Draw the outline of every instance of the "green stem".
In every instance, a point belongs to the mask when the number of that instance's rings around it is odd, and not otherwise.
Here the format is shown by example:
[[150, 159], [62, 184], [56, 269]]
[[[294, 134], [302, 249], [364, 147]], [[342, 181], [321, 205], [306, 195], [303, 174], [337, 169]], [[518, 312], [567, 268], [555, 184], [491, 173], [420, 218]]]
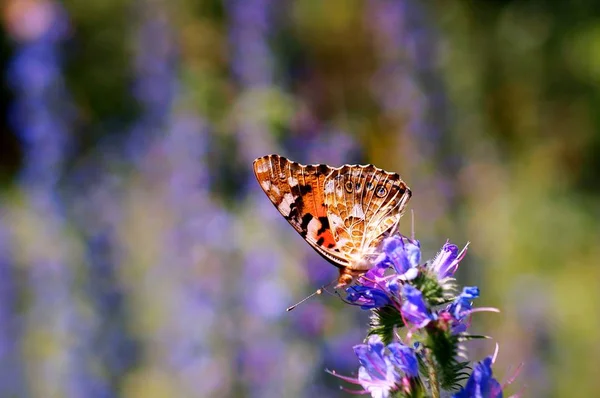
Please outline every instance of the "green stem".
[[425, 355], [425, 361], [427, 366], [432, 398], [440, 398], [440, 390], [435, 363], [434, 360], [432, 350], [428, 348], [424, 349]]

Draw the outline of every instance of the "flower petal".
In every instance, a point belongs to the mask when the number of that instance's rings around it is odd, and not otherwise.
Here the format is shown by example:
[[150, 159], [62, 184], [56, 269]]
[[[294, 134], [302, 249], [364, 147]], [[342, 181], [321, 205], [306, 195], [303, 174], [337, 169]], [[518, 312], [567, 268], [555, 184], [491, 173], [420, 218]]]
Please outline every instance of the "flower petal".
[[503, 398], [502, 388], [499, 382], [493, 378], [491, 366], [493, 357], [489, 356], [476, 365], [464, 388], [457, 393], [453, 395], [453, 398]]
[[462, 251], [458, 252], [458, 248], [456, 245], [446, 242], [429, 266], [430, 269], [437, 275], [439, 280], [444, 279], [448, 277], [452, 277], [458, 268], [460, 262], [466, 254], [467, 248], [469, 243], [464, 247]]
[[419, 265], [421, 257], [420, 244], [419, 240], [409, 240], [405, 245], [405, 250], [411, 267], [416, 267]]
[[377, 380], [373, 380], [371, 376], [366, 368], [361, 366], [358, 373], [358, 380], [361, 385], [364, 389], [370, 393], [372, 398], [386, 398], [390, 397], [390, 393], [391, 389], [395, 386], [395, 383], [383, 383]]
[[347, 295], [347, 299], [349, 302], [359, 304], [364, 310], [375, 308], [379, 308], [392, 303], [386, 292], [380, 289], [359, 285], [355, 285], [346, 289]]
[[397, 273], [404, 274], [411, 266], [408, 255], [405, 249], [405, 245], [403, 239], [398, 236], [393, 236], [395, 237], [388, 238], [384, 240], [383, 249], [388, 257]]
[[468, 287], [464, 287], [462, 292], [461, 295], [462, 296], [469, 299], [474, 299], [479, 297], [480, 293], [479, 288], [476, 286], [466, 286]]
[[367, 344], [361, 344], [353, 347], [354, 351], [358, 358], [360, 363], [367, 371], [370, 376], [380, 380], [385, 380], [386, 378], [388, 366], [384, 358], [384, 350], [385, 346], [378, 335], [370, 336]]
[[403, 344], [399, 343], [392, 343], [387, 346], [392, 354], [391, 360], [394, 365], [401, 369], [404, 373], [410, 377], [414, 377], [418, 376], [418, 363], [417, 358], [413, 349]]
[[420, 291], [411, 285], [404, 285], [402, 293], [404, 298], [404, 301], [402, 305], [401, 310], [403, 317], [418, 328], [421, 328], [425, 326], [431, 321], [436, 319], [434, 314], [429, 311]]
[[471, 313], [472, 309], [472, 300], [479, 297], [479, 288], [474, 286], [472, 287], [464, 287], [463, 290], [459, 296], [457, 296], [453, 303], [450, 304], [447, 309], [454, 319], [460, 322], [467, 316]]
[[459, 251], [457, 246], [448, 242], [447, 241], [431, 263], [430, 267], [437, 273], [439, 279], [443, 279], [454, 274], [455, 270], [454, 268], [455, 260], [457, 259]]
[[363, 275], [360, 279], [360, 285], [375, 288], [380, 288], [380, 286], [385, 286], [385, 281], [384, 277], [386, 269], [378, 267], [373, 267]]

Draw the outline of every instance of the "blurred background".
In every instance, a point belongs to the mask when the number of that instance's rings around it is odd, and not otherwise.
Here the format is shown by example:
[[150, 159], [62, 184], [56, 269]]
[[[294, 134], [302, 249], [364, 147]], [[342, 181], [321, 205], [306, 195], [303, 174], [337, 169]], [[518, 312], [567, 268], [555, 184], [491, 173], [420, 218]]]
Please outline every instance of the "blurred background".
[[[359, 368], [351, 347], [365, 338], [367, 314], [326, 295], [312, 299], [288, 314], [284, 309], [336, 277], [337, 271], [308, 247], [271, 204], [254, 180], [250, 163], [257, 157], [274, 152], [303, 163], [370, 163], [400, 174], [412, 189], [416, 237], [421, 240], [425, 259], [432, 257], [448, 238], [460, 246], [472, 242], [457, 278], [463, 284], [480, 286], [482, 294], [476, 305], [498, 307], [503, 312], [476, 314], [472, 331], [496, 338], [470, 347], [471, 358], [479, 360], [501, 345], [494, 374], [506, 381], [521, 362], [525, 365], [511, 392], [526, 387], [524, 397], [598, 397], [600, 272], [600, 5], [592, 0], [573, 2], [518, 1], [316, 0], [65, 0], [5, 0], [1, 3], [0, 170], [0, 397], [343, 397], [342, 381], [324, 372], [326, 367], [351, 376]], [[410, 234], [409, 217], [400, 229]]]

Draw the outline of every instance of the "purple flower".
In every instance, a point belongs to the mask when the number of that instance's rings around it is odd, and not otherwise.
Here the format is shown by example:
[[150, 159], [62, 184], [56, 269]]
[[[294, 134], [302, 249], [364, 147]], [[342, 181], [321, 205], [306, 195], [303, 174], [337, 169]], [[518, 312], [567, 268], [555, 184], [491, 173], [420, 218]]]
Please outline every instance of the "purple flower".
[[402, 292], [404, 299], [401, 309], [402, 315], [404, 319], [419, 328], [425, 327], [429, 322], [436, 319], [435, 315], [430, 312], [423, 298], [421, 291], [410, 285], [404, 285]]
[[391, 358], [390, 358], [393, 364], [404, 372], [407, 376], [412, 377], [418, 377], [418, 363], [417, 358], [413, 349], [401, 343], [390, 343], [387, 347], [392, 354]]
[[358, 377], [354, 378], [340, 375], [333, 371], [328, 371], [333, 375], [349, 382], [359, 384], [363, 387], [364, 391], [349, 391], [356, 394], [370, 393], [372, 397], [379, 398], [389, 398], [390, 392], [397, 389], [401, 381], [401, 379], [394, 366], [388, 353], [384, 353], [385, 347], [379, 336], [371, 336], [366, 344], [362, 344], [354, 346], [354, 351], [358, 358], [361, 365], [358, 373]]
[[367, 344], [354, 345], [354, 351], [360, 362], [360, 366], [357, 378], [339, 375], [332, 371], [327, 371], [336, 376], [351, 383], [360, 384], [364, 390], [360, 391], [348, 391], [357, 394], [370, 393], [372, 397], [384, 398], [389, 397], [391, 392], [402, 390], [409, 392], [411, 387], [409, 378], [418, 377], [418, 360], [413, 349], [401, 343], [392, 343], [386, 346], [388, 351], [378, 335], [370, 336]]
[[347, 299], [349, 302], [359, 304], [363, 310], [382, 307], [392, 303], [387, 293], [381, 289], [358, 285], [354, 285], [346, 289], [347, 295]]
[[358, 381], [365, 390], [371, 393], [372, 397], [388, 397], [391, 390], [396, 387], [399, 378], [388, 356], [384, 355], [384, 345], [378, 336], [371, 336], [366, 344], [354, 346], [354, 351], [358, 358], [361, 365], [358, 375]]
[[385, 359], [384, 352], [385, 346], [379, 336], [369, 336], [368, 344], [361, 344], [353, 347], [354, 351], [357, 356], [362, 367], [365, 367], [368, 373], [383, 375], [389, 366]]
[[465, 323], [459, 322], [460, 323], [455, 323], [451, 328], [451, 333], [452, 335], [456, 335], [461, 333], [465, 333], [467, 331], [468, 327]]
[[374, 262], [377, 267], [384, 268], [393, 267], [397, 273], [405, 279], [410, 280], [417, 276], [417, 267], [420, 261], [420, 243], [416, 240], [409, 240], [405, 241], [403, 237], [397, 235], [387, 238], [383, 241], [382, 252]]
[[399, 292], [402, 285], [402, 280], [398, 277], [389, 280], [386, 284], [387, 289], [392, 293], [397, 295]]
[[448, 312], [452, 314], [453, 318], [460, 322], [467, 316], [471, 313], [472, 307], [472, 300], [479, 297], [479, 287], [464, 287], [460, 295], [455, 298], [454, 302], [450, 304], [448, 308]]
[[385, 286], [386, 282], [385, 273], [385, 268], [373, 267], [367, 271], [364, 275], [360, 277], [360, 285], [373, 288], [381, 288], [381, 286]]
[[491, 367], [492, 363], [492, 357], [489, 356], [476, 365], [465, 387], [457, 393], [453, 395], [453, 398], [503, 398], [502, 388], [499, 382], [492, 377], [492, 371]]
[[433, 260], [429, 266], [429, 267], [437, 276], [439, 280], [441, 280], [453, 276], [457, 269], [461, 260], [465, 256], [468, 244], [460, 253], [457, 246], [448, 242], [446, 242], [440, 251]]

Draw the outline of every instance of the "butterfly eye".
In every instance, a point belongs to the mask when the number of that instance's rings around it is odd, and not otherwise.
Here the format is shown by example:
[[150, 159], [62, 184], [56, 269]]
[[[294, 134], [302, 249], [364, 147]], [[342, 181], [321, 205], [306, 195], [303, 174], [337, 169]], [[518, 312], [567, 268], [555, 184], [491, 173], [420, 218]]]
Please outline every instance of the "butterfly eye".
[[380, 185], [379, 185], [376, 190], [376, 195], [381, 198], [385, 196], [387, 194], [387, 190], [384, 186]]
[[358, 192], [359, 192], [361, 187], [361, 183], [356, 183], [354, 187], [355, 187], [355, 191]]
[[353, 185], [352, 181], [347, 181], [345, 184], [345, 188], [348, 193], [351, 193], [353, 189]]
[[368, 182], [366, 185], [366, 189], [370, 191], [371, 190], [375, 187], [373, 186], [372, 182]]

